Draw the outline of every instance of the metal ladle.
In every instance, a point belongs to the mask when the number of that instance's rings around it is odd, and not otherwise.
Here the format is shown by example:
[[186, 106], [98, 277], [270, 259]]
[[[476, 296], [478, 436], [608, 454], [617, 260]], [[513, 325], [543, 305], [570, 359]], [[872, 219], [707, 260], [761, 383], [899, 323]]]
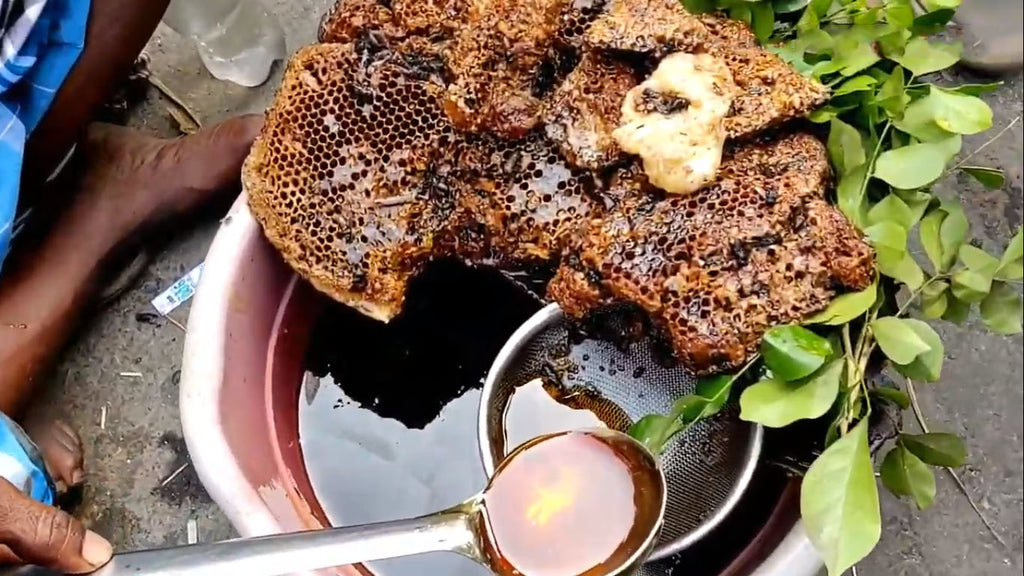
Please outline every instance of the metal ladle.
[[[483, 492], [452, 508], [419, 518], [163, 549], [118, 554], [104, 567], [94, 572], [92, 576], [181, 576], [243, 574], [247, 576], [271, 576], [439, 551], [455, 552], [471, 559], [500, 575], [511, 574], [508, 567], [503, 568], [488, 550], [487, 528], [484, 516], [484, 499], [500, 478], [504, 469], [521, 455], [566, 434], [581, 434], [600, 439], [620, 458], [631, 464], [636, 510], [634, 528], [626, 543], [616, 551], [617, 565], [606, 563], [583, 572], [588, 576], [625, 576], [641, 565], [653, 548], [663, 522], [667, 491], [665, 478], [656, 459], [641, 444], [624, 434], [609, 430], [588, 430], [542, 436], [510, 454]], [[598, 471], [583, 468], [579, 471], [582, 478], [592, 477]], [[15, 570], [15, 576], [37, 575], [42, 573]]]

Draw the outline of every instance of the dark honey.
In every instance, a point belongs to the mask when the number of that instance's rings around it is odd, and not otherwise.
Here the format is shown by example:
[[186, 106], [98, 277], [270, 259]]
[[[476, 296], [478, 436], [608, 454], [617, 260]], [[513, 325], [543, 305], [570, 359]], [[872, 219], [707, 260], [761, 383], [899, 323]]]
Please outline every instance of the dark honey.
[[495, 572], [503, 576], [599, 576], [630, 560], [649, 538], [652, 527], [658, 524], [662, 500], [660, 477], [651, 471], [651, 462], [636, 450], [623, 449], [626, 441], [606, 438], [578, 432], [570, 432], [538, 442], [534, 440], [499, 466], [483, 500], [486, 534], [485, 547]]

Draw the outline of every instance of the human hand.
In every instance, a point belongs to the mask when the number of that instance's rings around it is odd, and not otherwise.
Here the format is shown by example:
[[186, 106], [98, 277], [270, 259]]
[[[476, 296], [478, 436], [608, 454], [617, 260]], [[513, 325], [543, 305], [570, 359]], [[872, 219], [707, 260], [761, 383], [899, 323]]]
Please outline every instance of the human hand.
[[56, 508], [44, 505], [31, 499], [4, 479], [0, 477], [0, 567], [12, 565], [32, 564], [49, 568], [68, 574], [76, 574], [94, 571], [108, 562], [112, 554], [111, 545], [99, 535], [84, 528], [80, 522], [68, 514]]

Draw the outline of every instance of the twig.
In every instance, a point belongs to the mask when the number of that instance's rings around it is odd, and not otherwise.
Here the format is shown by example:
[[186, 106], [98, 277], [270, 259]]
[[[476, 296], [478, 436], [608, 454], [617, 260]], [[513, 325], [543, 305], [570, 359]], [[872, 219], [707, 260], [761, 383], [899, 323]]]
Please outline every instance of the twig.
[[197, 115], [191, 108], [166, 85], [159, 78], [154, 75], [150, 75], [146, 80], [167, 98], [181, 109], [198, 128], [203, 126]]
[[165, 480], [161, 482], [160, 487], [162, 488], [166, 486], [182, 473], [190, 464], [187, 462], [183, 464], [177, 469], [169, 476]]
[[[1009, 547], [980, 509], [976, 503], [965, 485], [961, 480], [955, 471], [951, 468], [944, 468], [948, 473], [957, 485], [960, 491], [965, 497], [976, 514], [981, 520], [994, 538], [1008, 551]], [[907, 390], [913, 412], [918, 423], [922, 430], [925, 434], [930, 433], [917, 399], [916, 394], [912, 380], [907, 378]]]
[[101, 407], [100, 426], [101, 430], [105, 430], [107, 417], [107, 406], [105, 405]]
[[186, 327], [172, 317], [168, 315], [169, 316], [165, 316], [166, 320], [173, 325], [179, 328], [182, 332], [187, 334], [187, 330]]
[[133, 378], [142, 379], [144, 375], [140, 372], [122, 372], [118, 374], [120, 377], [129, 378]]
[[1021, 115], [1018, 115], [1009, 123], [991, 138], [961, 160], [946, 172], [943, 177], [957, 170], [967, 163], [972, 158], [998, 139], [1021, 120]]
[[172, 106], [167, 106], [166, 109], [169, 114], [175, 121], [178, 125], [178, 131], [185, 135], [191, 135], [198, 131], [198, 127], [190, 117], [178, 107]]
[[392, 197], [375, 199], [373, 202], [377, 205], [387, 207], [400, 205], [409, 203], [415, 200], [415, 194], [408, 194], [406, 195], [394, 196]]

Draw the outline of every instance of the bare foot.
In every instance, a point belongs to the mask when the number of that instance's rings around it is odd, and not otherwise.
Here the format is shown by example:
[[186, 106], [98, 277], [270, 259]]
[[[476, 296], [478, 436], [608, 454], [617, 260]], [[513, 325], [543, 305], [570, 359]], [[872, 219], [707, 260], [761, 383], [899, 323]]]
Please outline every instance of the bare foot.
[[0, 390], [0, 409], [10, 415], [19, 415], [31, 397], [40, 374], [94, 301], [108, 280], [112, 264], [136, 244], [157, 238], [164, 226], [195, 217], [199, 209], [220, 202], [226, 206], [238, 191], [241, 166], [262, 124], [262, 117], [252, 116], [233, 119], [193, 135], [175, 140], [161, 140], [128, 129], [99, 125], [92, 127], [66, 185], [75, 191], [67, 196], [69, 204], [40, 243], [6, 264], [0, 284]]
[[83, 448], [80, 437], [69, 425], [62, 421], [57, 420], [41, 425], [30, 426], [27, 432], [38, 447], [46, 464], [47, 470], [53, 480], [59, 494], [65, 493], [68, 489], [78, 486], [83, 482], [85, 473]]
[[238, 192], [240, 167], [262, 124], [262, 116], [247, 116], [233, 119], [193, 135], [171, 140], [160, 139], [123, 127], [99, 124], [91, 126], [79, 160], [82, 171], [74, 204], [64, 217], [64, 233], [83, 235], [83, 241], [95, 242], [104, 251], [112, 250], [126, 240], [145, 236], [155, 227], [186, 216], [216, 200], [228, 200]]

